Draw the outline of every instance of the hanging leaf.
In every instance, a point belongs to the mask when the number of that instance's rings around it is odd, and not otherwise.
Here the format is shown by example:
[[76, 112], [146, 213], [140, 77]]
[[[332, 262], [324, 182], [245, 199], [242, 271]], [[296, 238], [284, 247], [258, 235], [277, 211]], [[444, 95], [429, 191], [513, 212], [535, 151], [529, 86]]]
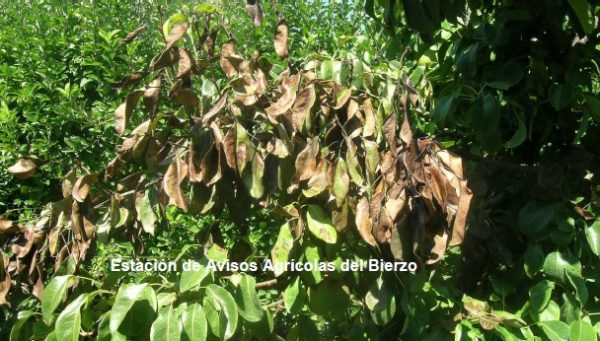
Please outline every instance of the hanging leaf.
[[279, 18], [277, 24], [275, 34], [274, 44], [275, 50], [277, 54], [280, 58], [284, 59], [288, 57], [288, 27], [286, 22], [284, 18]]
[[47, 285], [45, 289], [45, 294], [42, 299], [41, 305], [42, 315], [44, 321], [47, 325], [51, 325], [53, 316], [52, 316], [57, 307], [58, 307], [64, 298], [68, 287], [72, 284], [74, 276], [70, 275], [64, 275], [62, 276], [57, 276], [53, 277]]
[[181, 317], [182, 323], [182, 340], [187, 341], [204, 341], [207, 337], [208, 327], [205, 314], [203, 308], [200, 304], [196, 303], [192, 303], [187, 306], [183, 312]]
[[181, 189], [181, 183], [184, 181], [187, 174], [187, 165], [178, 157], [176, 157], [169, 166], [163, 178], [163, 188], [169, 199], [169, 203], [178, 207], [187, 212], [188, 206], [187, 201], [183, 195]]
[[203, 265], [199, 263], [195, 262], [192, 268], [193, 269], [182, 271], [179, 283], [179, 292], [182, 293], [198, 288], [202, 282], [211, 272], [210, 268]]
[[153, 341], [178, 340], [180, 339], [182, 331], [177, 310], [173, 309], [172, 304], [167, 307], [163, 308], [160, 310], [156, 319], [152, 325], [150, 332], [150, 340]]
[[337, 241], [337, 230], [332, 224], [330, 219], [326, 217], [324, 213], [320, 207], [316, 205], [308, 205], [307, 213], [306, 218], [309, 231], [313, 234], [318, 238], [329, 244], [335, 244]]
[[125, 284], [120, 287], [115, 298], [110, 314], [110, 330], [112, 334], [122, 332], [128, 335], [136, 335], [144, 331], [146, 327], [149, 328], [154, 319], [158, 303], [154, 290], [146, 284]]
[[315, 91], [313, 85], [309, 85], [302, 90], [298, 95], [292, 107], [291, 112], [291, 121], [294, 129], [299, 130], [309, 116], [311, 109], [315, 103], [316, 97]]
[[125, 102], [120, 105], [115, 111], [115, 127], [116, 131], [119, 136], [123, 135], [132, 112], [137, 104], [140, 97], [144, 94], [145, 90], [136, 90], [128, 95]]
[[57, 340], [69, 340], [78, 341], [81, 327], [81, 307], [87, 302], [89, 295], [87, 292], [79, 296], [68, 305], [65, 308], [60, 314], [57, 319], [55, 328]]
[[156, 217], [154, 210], [154, 206], [158, 203], [157, 202], [156, 194], [150, 189], [144, 192], [143, 196], [139, 205], [138, 214], [138, 219], [141, 223], [144, 231], [154, 236], [155, 229]]
[[90, 192], [91, 188], [98, 178], [98, 174], [94, 173], [92, 174], [86, 174], [80, 177], [75, 183], [72, 190], [72, 195], [75, 200], [79, 202], [84, 202]]
[[228, 340], [232, 338], [237, 328], [238, 320], [238, 310], [235, 301], [229, 292], [222, 288], [214, 284], [209, 284], [206, 289], [208, 297], [210, 297], [214, 303], [220, 307], [219, 314], [219, 327], [220, 333], [219, 337], [224, 340]]
[[260, 0], [256, 0], [252, 1], [248, 1], [246, 5], [246, 9], [249, 15], [253, 21], [253, 23], [255, 27], [259, 27], [262, 23], [263, 19], [263, 13], [260, 4]]
[[277, 264], [284, 264], [288, 261], [290, 252], [293, 246], [294, 239], [291, 233], [291, 229], [288, 223], [284, 223], [281, 227], [276, 241], [271, 252], [271, 256], [274, 267], [274, 273], [276, 277], [280, 276], [283, 272], [283, 267], [277, 266]]
[[264, 313], [257, 296], [256, 289], [256, 282], [255, 278], [245, 274], [241, 274], [241, 279], [235, 291], [235, 299], [239, 309], [239, 313], [242, 318], [249, 322], [257, 322], [263, 319]]
[[348, 195], [350, 186], [350, 177], [349, 179], [346, 163], [343, 158], [338, 158], [337, 165], [335, 166], [335, 170], [333, 180], [332, 194], [333, 194], [336, 200], [336, 206], [340, 207]]
[[370, 220], [369, 209], [369, 203], [367, 197], [362, 197], [358, 202], [356, 209], [356, 213], [355, 217], [356, 219], [355, 223], [357, 227], [359, 233], [363, 240], [372, 246], [376, 246], [376, 242], [372, 234], [372, 225]]
[[301, 283], [300, 276], [297, 276], [293, 282], [286, 288], [283, 294], [284, 304], [285, 307], [288, 312], [294, 314], [300, 311], [305, 303], [307, 296], [306, 287], [302, 286]]

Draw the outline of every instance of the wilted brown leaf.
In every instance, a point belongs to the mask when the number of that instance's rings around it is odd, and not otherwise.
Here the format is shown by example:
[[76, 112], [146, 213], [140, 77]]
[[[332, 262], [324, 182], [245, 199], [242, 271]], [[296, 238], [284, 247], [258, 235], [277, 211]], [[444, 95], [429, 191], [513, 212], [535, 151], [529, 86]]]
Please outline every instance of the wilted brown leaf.
[[288, 38], [288, 27], [286, 22], [284, 18], [279, 18], [276, 28], [275, 35], [274, 44], [275, 50], [277, 54], [280, 58], [284, 58], [284, 59], [288, 57], [288, 46], [287, 42]]
[[295, 162], [295, 167], [296, 171], [294, 177], [292, 181], [293, 184], [297, 184], [301, 181], [308, 179], [313, 176], [316, 170], [317, 164], [317, 158], [319, 151], [319, 142], [317, 138], [309, 138], [306, 146], [298, 155]]
[[466, 223], [471, 201], [473, 195], [467, 186], [466, 181], [463, 181], [461, 185], [461, 190], [459, 202], [454, 222], [452, 229], [452, 236], [449, 244], [452, 246], [455, 245], [461, 244], [464, 238], [465, 232]]
[[223, 45], [221, 50], [220, 65], [223, 70], [228, 78], [232, 78], [237, 72], [237, 69], [227, 57], [231, 56], [235, 56], [235, 40], [230, 40]]
[[77, 180], [73, 186], [72, 193], [73, 198], [79, 202], [84, 202], [89, 193], [92, 185], [96, 182], [98, 178], [98, 174], [93, 173], [91, 174], [86, 174], [82, 176]]
[[254, 4], [251, 4], [249, 1], [246, 5], [246, 9], [249, 15], [253, 21], [253, 23], [255, 27], [259, 27], [262, 23], [263, 19], [263, 13], [260, 4], [260, 0], [255, 0]]
[[123, 134], [130, 116], [134, 109], [140, 97], [144, 94], [145, 90], [136, 90], [128, 95], [125, 102], [120, 105], [115, 111], [115, 128], [119, 136]]
[[34, 243], [35, 235], [33, 228], [27, 226], [23, 232], [23, 234], [18, 242], [12, 245], [12, 250], [14, 254], [15, 254], [17, 258], [23, 258], [28, 255], [31, 250]]
[[190, 76], [190, 74], [194, 68], [195, 64], [194, 60], [191, 54], [186, 48], [180, 47], [179, 50], [179, 60], [178, 71], [176, 77], [180, 79]]
[[131, 43], [142, 31], [146, 29], [146, 25], [144, 24], [142, 24], [132, 31], [128, 33], [126, 37], [120, 41], [119, 45], [125, 45]]
[[225, 91], [220, 97], [218, 101], [215, 104], [207, 113], [202, 116], [202, 122], [204, 125], [208, 125], [216, 116], [216, 115], [220, 113], [223, 108], [224, 108], [227, 101], [228, 94]]
[[13, 221], [9, 220], [0, 219], [0, 236], [1, 234], [5, 234], [12, 233], [18, 231], [18, 226]]
[[38, 167], [38, 162], [34, 159], [25, 157], [20, 159], [13, 165], [8, 168], [8, 172], [12, 174], [19, 179], [24, 180], [30, 178]]
[[188, 206], [187, 201], [183, 195], [181, 189], [181, 185], [187, 174], [187, 166], [177, 155], [169, 166], [163, 178], [163, 188], [169, 199], [169, 203], [178, 207], [187, 212]]
[[148, 86], [145, 91], [143, 96], [144, 96], [143, 100], [146, 111], [150, 114], [150, 117], [154, 117], [158, 108], [157, 105], [159, 99], [162, 86], [160, 77], [155, 78]]
[[292, 107], [291, 112], [291, 121], [294, 129], [299, 130], [304, 123], [305, 119], [309, 116], [311, 109], [315, 103], [316, 97], [315, 90], [313, 85], [309, 85], [302, 90], [298, 95]]
[[189, 25], [188, 23], [179, 23], [174, 25], [170, 32], [168, 37], [166, 39], [166, 45], [165, 50], [169, 50], [175, 44], [184, 36], [188, 29]]
[[119, 81], [113, 85], [113, 88], [124, 89], [126, 89], [134, 85], [135, 85], [145, 78], [148, 74], [148, 72], [144, 71], [136, 71], [138, 72], [133, 72]]
[[366, 197], [362, 197], [358, 202], [356, 209], [355, 219], [355, 223], [359, 233], [365, 242], [372, 246], [376, 246], [376, 242], [373, 236], [372, 231], [372, 224], [371, 224], [369, 211], [370, 211], [368, 199]]
[[282, 95], [277, 101], [270, 106], [265, 109], [265, 111], [270, 118], [274, 119], [278, 116], [283, 114], [293, 106], [296, 98], [296, 93], [298, 85], [300, 78], [300, 74], [296, 74], [296, 75], [283, 79], [280, 86]]

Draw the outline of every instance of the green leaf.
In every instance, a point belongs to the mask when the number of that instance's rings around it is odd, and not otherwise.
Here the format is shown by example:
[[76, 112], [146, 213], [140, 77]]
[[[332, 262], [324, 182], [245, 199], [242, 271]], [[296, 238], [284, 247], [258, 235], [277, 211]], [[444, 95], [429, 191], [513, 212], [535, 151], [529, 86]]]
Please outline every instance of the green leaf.
[[548, 338], [552, 341], [567, 341], [569, 337], [569, 326], [563, 322], [559, 321], [544, 321], [539, 323], [542, 329]]
[[526, 139], [527, 133], [527, 129], [524, 121], [521, 115], [516, 115], [517, 117], [518, 122], [518, 126], [517, 130], [511, 138], [511, 139], [504, 144], [505, 148], [515, 148], [521, 145]]
[[519, 211], [518, 222], [520, 230], [527, 235], [532, 236], [540, 232], [553, 220], [555, 207], [553, 204], [536, 201], [530, 201]]
[[552, 84], [549, 89], [549, 93], [550, 103], [555, 110], [560, 110], [566, 107], [570, 103], [573, 96], [573, 90], [571, 86], [566, 84]]
[[586, 304], [589, 297], [588, 289], [584, 279], [579, 276], [573, 274], [569, 272], [566, 272], [566, 275], [569, 282], [574, 288], [577, 295], [576, 297], [582, 308]]
[[310, 287], [308, 295], [308, 305], [311, 311], [318, 315], [328, 318], [341, 318], [345, 315], [347, 307], [350, 305], [350, 298], [344, 287], [341, 283], [329, 279], [325, 279], [315, 286]]
[[496, 88], [502, 90], [507, 90], [518, 83], [523, 77], [523, 72], [520, 65], [517, 62], [511, 61], [507, 63], [500, 66], [491, 66], [486, 69], [486, 75], [488, 80], [487, 84], [491, 87]]
[[300, 316], [296, 324], [291, 328], [286, 336], [286, 340], [291, 341], [313, 341], [321, 339], [319, 332], [315, 323], [309, 317], [305, 316]]
[[79, 340], [79, 336], [81, 327], [81, 308], [86, 302], [89, 295], [85, 293], [79, 296], [68, 305], [65, 308], [59, 315], [57, 319], [55, 328], [57, 339], [62, 341], [65, 340]]
[[139, 219], [141, 223], [142, 227], [145, 232], [150, 234], [154, 236], [156, 219], [155, 213], [153, 207], [153, 203], [154, 199], [151, 190], [147, 190], [144, 195], [141, 201], [139, 209]]
[[182, 338], [185, 341], [202, 341], [206, 340], [208, 328], [205, 314], [203, 308], [200, 304], [196, 303], [192, 303], [186, 307], [182, 314], [182, 325], [183, 329]]
[[144, 326], [149, 327], [154, 319], [158, 302], [154, 290], [146, 284], [125, 284], [119, 288], [110, 313], [110, 329], [113, 334], [121, 331], [128, 335], [135, 335], [140, 332], [144, 332]]
[[581, 268], [581, 264], [573, 257], [569, 255], [565, 255], [559, 252], [558, 250], [547, 255], [543, 267], [543, 271], [549, 276], [564, 283], [566, 282], [566, 272], [568, 272], [575, 276], [580, 276]]
[[201, 283], [210, 273], [210, 268], [207, 267], [197, 262], [192, 261], [190, 270], [182, 271], [179, 284], [179, 292], [182, 293], [197, 288]]
[[456, 109], [457, 104], [457, 100], [454, 95], [450, 95], [438, 99], [435, 103], [431, 114], [433, 118], [437, 125], [441, 128], [445, 127], [449, 116], [453, 114]]
[[473, 121], [472, 125], [478, 134], [488, 135], [498, 128], [501, 115], [501, 108], [500, 103], [494, 94], [490, 92], [485, 92], [477, 98], [473, 104], [475, 112], [473, 114]]
[[48, 284], [44, 290], [44, 294], [42, 299], [41, 306], [42, 314], [44, 322], [48, 325], [52, 324], [53, 313], [60, 304], [64, 297], [67, 289], [70, 285], [74, 276], [70, 275], [65, 275], [63, 276], [57, 276], [53, 278]]
[[536, 273], [542, 269], [544, 264], [545, 256], [544, 252], [541, 246], [537, 244], [528, 246], [524, 258], [524, 266], [526, 274], [530, 277], [533, 277]]
[[327, 218], [320, 207], [316, 205], [308, 205], [307, 216], [307, 223], [309, 231], [321, 240], [329, 244], [335, 244], [337, 241], [337, 231], [329, 218]]
[[529, 289], [529, 294], [530, 298], [529, 300], [531, 308], [538, 312], [540, 312], [545, 309], [549, 302], [555, 285], [554, 283], [547, 280], [542, 280], [537, 284], [533, 286]]
[[29, 338], [26, 336], [22, 336], [21, 331], [24, 324], [34, 315], [33, 311], [29, 310], [18, 311], [17, 320], [14, 324], [11, 329], [9, 340], [12, 341], [26, 340]]
[[285, 289], [283, 294], [284, 306], [289, 313], [293, 314], [297, 314], [302, 308], [306, 299], [307, 295], [305, 287], [301, 285], [301, 281], [300, 276], [297, 276], [293, 282]]
[[568, 0], [569, 3], [573, 9], [575, 13], [584, 32], [588, 34], [592, 33], [594, 26], [594, 18], [590, 10], [589, 0]]
[[225, 340], [230, 339], [235, 333], [238, 322], [238, 312], [235, 301], [229, 292], [222, 288], [214, 284], [207, 285], [207, 294], [220, 309], [219, 313], [220, 337]]
[[241, 279], [235, 291], [235, 297], [239, 310], [240, 316], [249, 322], [258, 322], [263, 318], [264, 314], [257, 296], [256, 289], [256, 281], [254, 277], [242, 273]]
[[186, 15], [179, 13], [174, 13], [163, 25], [163, 33], [165, 38], [166, 38], [170, 35], [171, 30], [175, 24], [184, 23], [185, 23], [189, 22], [188, 18]]
[[378, 325], [383, 326], [388, 324], [394, 317], [396, 310], [396, 304], [394, 292], [390, 289], [382, 279], [378, 278], [376, 282], [370, 288], [365, 297], [365, 302], [367, 307], [370, 311], [373, 321]]
[[346, 163], [343, 158], [339, 158], [335, 170], [333, 180], [333, 184], [332, 193], [336, 200], [336, 206], [340, 207], [348, 195], [350, 182], [350, 177], [349, 179]]
[[569, 341], [597, 341], [597, 334], [593, 326], [588, 322], [582, 320], [571, 322], [569, 333]]
[[153, 341], [179, 340], [181, 336], [181, 326], [179, 322], [179, 316], [177, 316], [177, 311], [174, 310], [172, 305], [169, 306], [160, 310], [156, 319], [152, 325], [150, 332], [150, 340]]
[[273, 264], [275, 276], [280, 276], [283, 272], [283, 267], [276, 266], [278, 263], [282, 264], [288, 261], [289, 254], [293, 246], [294, 241], [289, 224], [286, 221], [281, 227], [276, 241], [271, 252], [271, 256]]
[[597, 220], [592, 223], [592, 225], [585, 228], [585, 233], [587, 241], [592, 251], [596, 256], [600, 256], [600, 220]]

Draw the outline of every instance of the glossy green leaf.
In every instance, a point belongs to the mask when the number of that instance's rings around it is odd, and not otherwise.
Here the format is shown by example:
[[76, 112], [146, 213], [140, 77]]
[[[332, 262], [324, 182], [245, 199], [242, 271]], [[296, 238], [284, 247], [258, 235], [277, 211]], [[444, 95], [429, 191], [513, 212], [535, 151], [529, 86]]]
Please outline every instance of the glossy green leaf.
[[300, 276], [297, 276], [293, 282], [289, 284], [287, 288], [283, 292], [284, 305], [287, 311], [292, 314], [295, 314], [299, 312], [304, 304], [307, 297], [306, 289], [301, 283]]
[[517, 115], [518, 125], [517, 131], [514, 134], [505, 144], [505, 148], [515, 148], [519, 146], [525, 142], [527, 135], [527, 129], [525, 123], [523, 119], [520, 115]]
[[571, 323], [569, 330], [569, 341], [597, 341], [598, 336], [593, 326], [587, 321], [579, 320], [580, 321], [575, 321]]
[[221, 287], [214, 284], [208, 285], [206, 290], [208, 295], [216, 304], [220, 309], [219, 313], [220, 337], [225, 340], [230, 339], [235, 333], [238, 322], [238, 310], [234, 299], [231, 294]]
[[457, 99], [454, 95], [450, 95], [438, 99], [435, 103], [431, 114], [436, 124], [441, 128], [445, 127], [447, 123], [449, 116], [453, 115], [457, 105]]
[[382, 279], [378, 278], [368, 291], [365, 297], [365, 302], [373, 320], [378, 325], [383, 326], [389, 324], [395, 315], [396, 309], [396, 299], [394, 293]]
[[544, 321], [540, 322], [540, 326], [550, 341], [568, 341], [569, 335], [569, 326], [563, 322], [559, 321]]
[[181, 327], [178, 314], [176, 310], [174, 310], [172, 305], [170, 305], [160, 310], [156, 319], [152, 325], [150, 332], [150, 341], [179, 340], [181, 336]]
[[549, 276], [564, 283], [566, 282], [566, 276], [565, 272], [569, 272], [576, 276], [580, 276], [581, 268], [581, 264], [573, 257], [556, 251], [547, 255], [543, 267], [543, 271]]
[[110, 327], [111, 333], [115, 333], [122, 331], [128, 335], [132, 334], [135, 335], [145, 326], [149, 327], [154, 319], [157, 306], [157, 299], [154, 290], [146, 284], [125, 284], [119, 288], [110, 313]]
[[539, 312], [545, 309], [549, 302], [555, 285], [554, 283], [547, 280], [542, 280], [537, 284], [533, 286], [529, 289], [529, 297], [530, 307], [536, 311]]
[[600, 256], [600, 220], [596, 220], [589, 226], [585, 228], [585, 235], [588, 243], [592, 251], [596, 256]]
[[202, 341], [206, 340], [208, 331], [208, 327], [206, 317], [203, 308], [200, 304], [196, 303], [192, 303], [186, 307], [181, 316], [182, 326], [182, 340], [186, 341]]
[[68, 305], [65, 308], [59, 315], [57, 319], [55, 328], [57, 339], [63, 341], [71, 340], [74, 341], [79, 340], [79, 336], [81, 327], [81, 308], [87, 301], [89, 295], [85, 293], [79, 296]]
[[42, 314], [44, 322], [48, 325], [51, 325], [52, 321], [52, 316], [57, 307], [58, 307], [65, 296], [66, 291], [72, 282], [74, 276], [70, 275], [66, 275], [62, 276], [57, 276], [52, 278], [44, 290], [44, 295], [42, 299], [41, 306]]
[[323, 241], [330, 244], [335, 244], [337, 241], [337, 231], [328, 217], [326, 217], [324, 213], [320, 207], [316, 205], [308, 205], [307, 213], [306, 218], [309, 231], [313, 234], [318, 238]]
[[237, 303], [240, 316], [248, 322], [258, 322], [263, 318], [264, 312], [259, 302], [256, 290], [256, 281], [254, 277], [242, 273], [241, 279], [235, 291], [235, 299]]
[[527, 235], [534, 235], [542, 231], [554, 218], [554, 210], [555, 208], [553, 204], [536, 201], [530, 201], [519, 211], [518, 222], [520, 230]]
[[511, 61], [498, 67], [494, 66], [489, 68], [488, 75], [489, 80], [488, 82], [488, 86], [502, 90], [507, 90], [518, 83], [523, 77], [523, 72], [520, 65], [517, 62]]
[[211, 270], [207, 267], [197, 262], [193, 261], [191, 266], [192, 268], [186, 271], [182, 271], [179, 284], [179, 290], [181, 294], [187, 291], [192, 290], [200, 286], [201, 282], [209, 275]]

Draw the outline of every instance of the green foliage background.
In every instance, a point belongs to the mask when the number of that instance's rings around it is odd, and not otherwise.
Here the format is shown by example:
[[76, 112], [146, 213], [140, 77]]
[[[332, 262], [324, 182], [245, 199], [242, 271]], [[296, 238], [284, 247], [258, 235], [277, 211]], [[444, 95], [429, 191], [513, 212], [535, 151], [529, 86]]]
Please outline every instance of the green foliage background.
[[[98, 245], [97, 255], [76, 272], [66, 264], [46, 286], [46, 296], [41, 303], [26, 291], [10, 293], [11, 308], [3, 306], [0, 335], [14, 339], [79, 338], [81, 333], [66, 324], [79, 312], [82, 337], [99, 338], [111, 329], [109, 311], [126, 315], [137, 304], [141, 338], [168, 337], [169, 318], [195, 312], [197, 301], [204, 305], [209, 337], [244, 339], [323, 339], [484, 340], [597, 340], [600, 287], [599, 155], [600, 133], [598, 1], [467, 1], [370, 0], [362, 1], [306, 1], [263, 3], [264, 25], [254, 29], [241, 1], [219, 3], [228, 28], [247, 58], [255, 48], [284, 69], [285, 63], [277, 59], [271, 47], [277, 8], [289, 23], [291, 60], [361, 58], [376, 71], [395, 78], [406, 74], [429, 102], [416, 112], [418, 130], [435, 137], [469, 161], [467, 168], [475, 199], [471, 209], [467, 237], [461, 247], [452, 248], [438, 267], [400, 278], [383, 273], [365, 297], [324, 295], [333, 307], [305, 303], [307, 292], [303, 282], [255, 291], [252, 283], [270, 278], [268, 273], [253, 277], [236, 274], [226, 278], [185, 274], [137, 273], [122, 275], [107, 272], [108, 259], [133, 253], [133, 246], [121, 241]], [[0, 211], [3, 217], [29, 223], [47, 202], [59, 199], [61, 179], [76, 160], [84, 169], [98, 170], [110, 159], [118, 139], [113, 129], [113, 112], [125, 95], [110, 86], [133, 70], [143, 70], [162, 45], [160, 26], [174, 11], [189, 12], [195, 4], [187, 2], [121, 1], [104, 0], [71, 4], [60, 1], [8, 2], [0, 6], [0, 169], [6, 169], [20, 157], [30, 155], [50, 161], [30, 179], [21, 182], [5, 172], [0, 172]], [[190, 217], [173, 208], [168, 213], [171, 228], [159, 230], [156, 237], [144, 236], [144, 256], [151, 258], [195, 257], [205, 253], [197, 239], [215, 223], [214, 216]], [[279, 231], [269, 213], [256, 208], [249, 217], [249, 236], [255, 255], [268, 255]], [[238, 227], [226, 213], [222, 225], [225, 246], [232, 250], [239, 237]], [[119, 41], [142, 22], [150, 28], [131, 44], [119, 47]], [[62, 303], [67, 281], [79, 280]], [[218, 260], [224, 250], [214, 249], [205, 252]], [[160, 308], [156, 317], [143, 303]], [[240, 310], [240, 323], [228, 331]]]

